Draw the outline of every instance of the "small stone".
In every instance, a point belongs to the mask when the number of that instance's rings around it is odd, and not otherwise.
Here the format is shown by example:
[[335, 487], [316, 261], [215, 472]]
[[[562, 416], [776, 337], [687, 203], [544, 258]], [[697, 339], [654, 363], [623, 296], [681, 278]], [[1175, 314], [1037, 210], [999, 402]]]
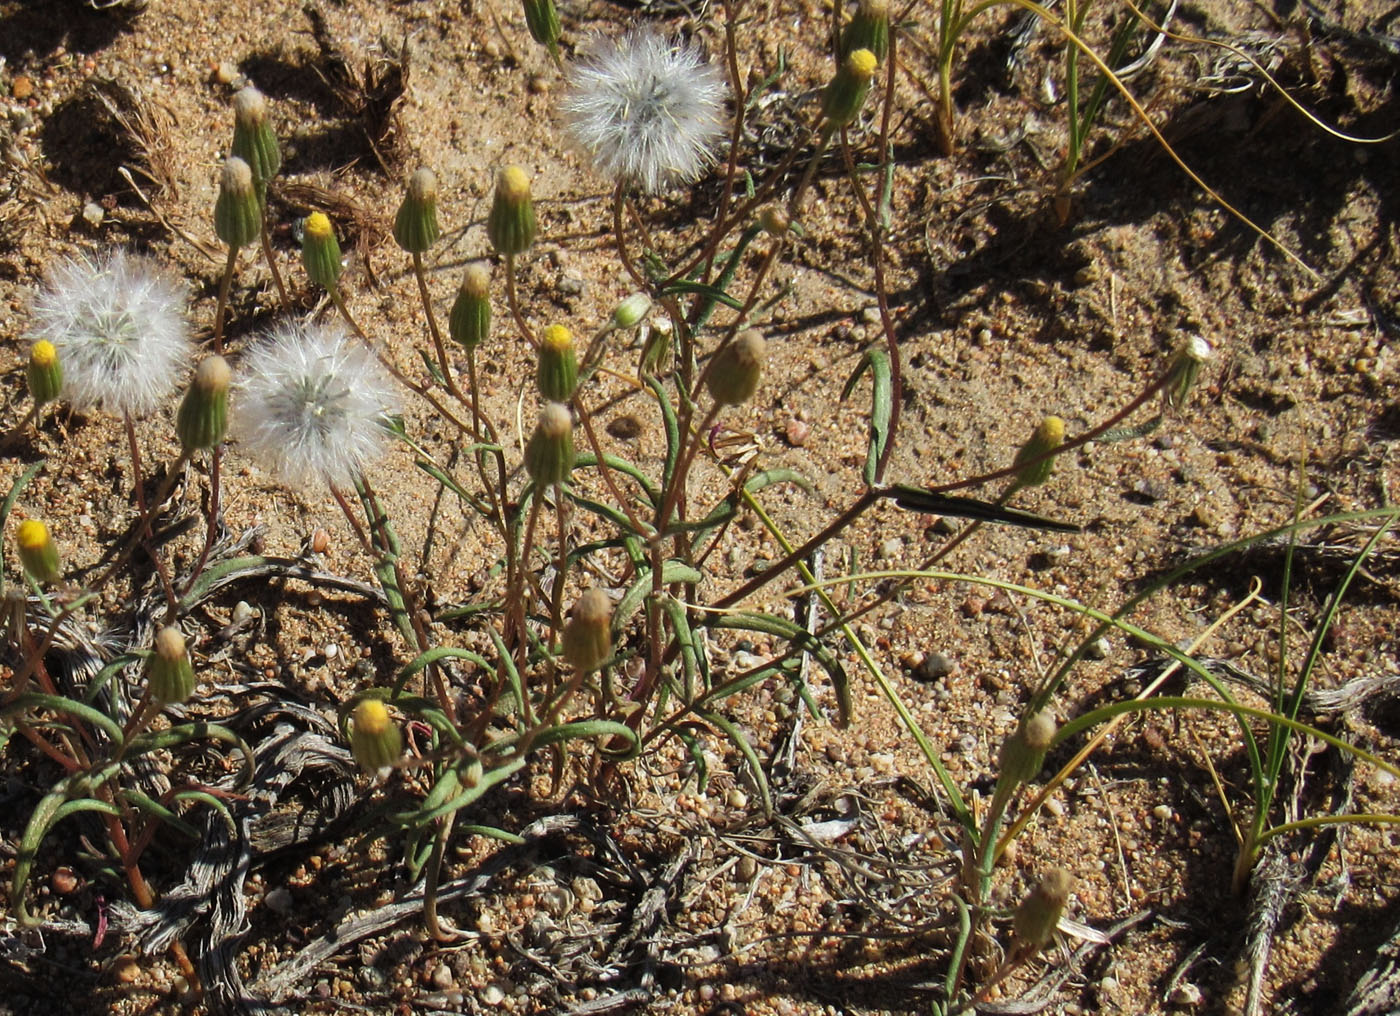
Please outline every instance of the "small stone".
[[872, 325], [877, 325], [881, 324], [881, 319], [879, 307], [873, 305], [865, 308], [861, 311], [860, 319], [863, 324]]
[[291, 893], [284, 887], [278, 887], [267, 892], [264, 897], [264, 903], [274, 912], [284, 916], [291, 913], [295, 904]]
[[639, 437], [642, 432], [642, 423], [633, 415], [621, 415], [610, 420], [606, 425], [607, 432], [610, 436], [623, 440], [631, 440]]
[[480, 996], [482, 1003], [487, 1006], [492, 1007], [498, 1006], [505, 1000], [505, 993], [497, 984], [489, 984], [481, 991]]
[[527, 89], [532, 94], [544, 94], [548, 92], [550, 88], [550, 84], [547, 78], [542, 75], [536, 74], [532, 74], [527, 81]]
[[880, 546], [880, 556], [887, 559], [895, 558], [899, 555], [903, 548], [903, 541], [897, 537], [892, 537], [885, 540]]
[[239, 76], [239, 72], [237, 66], [230, 61], [222, 61], [217, 66], [214, 71], [213, 77], [216, 82], [223, 85], [231, 85]]
[[317, 528], [311, 535], [309, 543], [310, 550], [314, 553], [319, 554], [324, 554], [330, 548], [330, 534], [323, 528]]
[[68, 895], [75, 891], [79, 884], [79, 878], [71, 867], [64, 866], [56, 869], [51, 878], [51, 886], [54, 893], [58, 895]]
[[966, 598], [961, 607], [961, 611], [966, 617], [975, 618], [981, 615], [986, 608], [987, 600], [983, 597], [975, 595], [971, 595]]
[[582, 279], [572, 276], [565, 275], [560, 277], [556, 286], [557, 290], [561, 295], [570, 296], [578, 296], [582, 295], [586, 287], [586, 283]]
[[1085, 649], [1084, 658], [1092, 660], [1101, 660], [1107, 657], [1111, 648], [1111, 644], [1106, 636], [1101, 636], [1088, 644]]
[[791, 447], [801, 447], [805, 445], [810, 435], [810, 426], [806, 421], [793, 417], [787, 422], [784, 433], [785, 440]]
[[740, 788], [735, 787], [730, 789], [726, 795], [726, 803], [729, 807], [737, 810], [741, 810], [747, 808], [749, 801], [748, 797]]
[[1169, 999], [1170, 1004], [1177, 1007], [1194, 1008], [1200, 1005], [1203, 1000], [1203, 994], [1200, 988], [1189, 982], [1182, 982], [1176, 986], [1171, 993]]
[[237, 626], [241, 626], [252, 620], [256, 615], [256, 610], [249, 604], [246, 601], [240, 600], [236, 604], [232, 612], [231, 623]]
[[11, 88], [12, 96], [18, 100], [25, 100], [32, 96], [34, 90], [34, 83], [31, 77], [22, 74], [16, 76], [12, 82]]
[[81, 214], [84, 223], [91, 229], [97, 229], [102, 224], [105, 214], [103, 207], [95, 202], [89, 201], [84, 204]]
[[923, 660], [911, 671], [911, 675], [917, 680], [927, 682], [934, 682], [950, 675], [956, 671], [956, 662], [936, 650], [925, 654]]
[[356, 976], [362, 989], [369, 991], [379, 991], [385, 987], [387, 980], [385, 973], [372, 966], [360, 968]]
[[334, 659], [338, 656], [339, 650], [338, 645], [334, 643], [328, 643], [323, 648], [322, 653], [328, 661]]
[[118, 983], [130, 984], [136, 981], [140, 973], [140, 965], [135, 957], [129, 955], [118, 958], [113, 967], [113, 975]]
[[1172, 808], [1165, 804], [1159, 804], [1153, 808], [1153, 814], [1159, 821], [1170, 821], [1173, 816]]
[[440, 963], [431, 971], [430, 982], [435, 989], [445, 991], [454, 987], [455, 983], [454, 975], [446, 963]]

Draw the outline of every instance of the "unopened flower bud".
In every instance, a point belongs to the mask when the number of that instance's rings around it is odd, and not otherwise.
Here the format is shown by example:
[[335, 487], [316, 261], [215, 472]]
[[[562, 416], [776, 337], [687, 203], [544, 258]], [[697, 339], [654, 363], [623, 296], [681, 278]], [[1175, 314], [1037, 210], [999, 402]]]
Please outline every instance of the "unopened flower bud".
[[238, 249], [257, 241], [261, 234], [262, 209], [250, 166], [245, 160], [236, 156], [232, 156], [224, 161], [221, 177], [220, 191], [215, 206], [215, 225], [218, 238], [231, 248]]
[[857, 49], [865, 49], [871, 52], [880, 63], [885, 62], [889, 46], [889, 0], [859, 0], [854, 14], [840, 38], [840, 55], [844, 59]]
[[860, 48], [853, 51], [846, 57], [824, 91], [822, 101], [822, 115], [831, 127], [842, 127], [854, 121], [863, 105], [880, 60], [868, 49]]
[[255, 185], [262, 191], [267, 184], [280, 170], [282, 159], [276, 136], [268, 120], [266, 97], [254, 87], [248, 86], [236, 93], [233, 100], [235, 120], [231, 154], [244, 160], [250, 167]]
[[437, 213], [438, 186], [435, 174], [429, 168], [420, 168], [410, 176], [405, 195], [396, 215], [393, 234], [398, 245], [407, 252], [420, 254], [430, 248], [440, 235]]
[[488, 337], [491, 323], [491, 308], [489, 296], [490, 268], [483, 262], [474, 262], [466, 267], [461, 285], [449, 316], [449, 335], [454, 341], [468, 349], [473, 349]]
[[196, 681], [185, 638], [175, 626], [167, 626], [158, 632], [154, 641], [154, 651], [147, 663], [148, 686], [151, 698], [159, 703], [178, 704], [185, 702], [194, 691]]
[[716, 355], [707, 375], [707, 386], [712, 398], [720, 405], [739, 405], [751, 398], [759, 385], [766, 356], [766, 341], [757, 329], [749, 329], [740, 333]]
[[36, 406], [42, 406], [57, 399], [61, 393], [63, 382], [63, 371], [55, 346], [49, 340], [39, 340], [31, 347], [27, 370], [27, 379], [29, 392]]
[[537, 386], [540, 393], [546, 400], [564, 403], [571, 399], [577, 384], [578, 363], [573, 336], [566, 326], [555, 324], [546, 328], [543, 333], [538, 353], [537, 370]]
[[612, 326], [617, 329], [628, 329], [636, 326], [642, 322], [652, 307], [652, 300], [646, 293], [634, 293], [619, 303], [614, 309], [611, 320]]
[[1065, 907], [1072, 889], [1073, 879], [1067, 870], [1056, 867], [1047, 872], [1019, 905], [1013, 917], [1013, 931], [1022, 948], [1032, 953], [1038, 952], [1049, 943]]
[[611, 634], [612, 602], [604, 590], [594, 587], [583, 592], [575, 602], [561, 636], [563, 656], [580, 674], [595, 671], [612, 656], [612, 638]]
[[999, 759], [1000, 776], [998, 781], [1013, 786], [1024, 784], [1036, 777], [1043, 765], [1045, 755], [1052, 743], [1057, 729], [1053, 716], [1048, 709], [1025, 718], [1007, 738], [1002, 747]]
[[1175, 355], [1170, 366], [1170, 378], [1163, 390], [1163, 397], [1167, 406], [1173, 409], [1179, 409], [1183, 407], [1199, 375], [1201, 369], [1213, 354], [1210, 344], [1200, 336], [1191, 335]]
[[537, 230], [529, 177], [521, 167], [512, 165], [502, 169], [497, 177], [493, 202], [488, 215], [487, 226], [488, 237], [494, 249], [502, 254], [517, 255], [525, 252], [532, 244]]
[[329, 291], [333, 291], [343, 270], [341, 250], [330, 219], [324, 213], [317, 211], [307, 216], [304, 225], [302, 244], [302, 261], [308, 276], [313, 283]]
[[352, 726], [351, 741], [352, 755], [364, 771], [372, 773], [397, 761], [402, 753], [402, 735], [382, 701], [376, 698], [367, 698], [358, 703], [351, 714]]
[[525, 463], [528, 474], [538, 487], [560, 483], [568, 478], [573, 467], [575, 455], [572, 432], [573, 424], [569, 408], [558, 402], [550, 402], [541, 409], [536, 427], [527, 443], [525, 451]]
[[1036, 486], [1046, 483], [1051, 473], [1054, 457], [1051, 453], [1063, 443], [1065, 432], [1065, 423], [1060, 417], [1051, 415], [1044, 418], [1032, 435], [1016, 454], [1013, 465], [1020, 467], [1015, 477], [1021, 486]]
[[46, 584], [57, 581], [61, 575], [59, 556], [56, 545], [46, 524], [39, 519], [26, 519], [19, 524], [16, 535], [18, 554], [23, 568], [37, 583]]
[[210, 355], [199, 364], [192, 382], [183, 399], [177, 415], [176, 430], [184, 451], [213, 448], [222, 441], [227, 429], [228, 392], [231, 373], [228, 363], [222, 356]]

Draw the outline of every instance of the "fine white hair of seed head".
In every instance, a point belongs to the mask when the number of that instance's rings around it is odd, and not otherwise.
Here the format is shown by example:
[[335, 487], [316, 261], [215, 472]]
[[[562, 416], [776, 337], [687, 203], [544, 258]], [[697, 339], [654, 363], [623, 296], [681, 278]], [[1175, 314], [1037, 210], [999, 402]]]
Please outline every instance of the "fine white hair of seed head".
[[241, 366], [242, 379], [234, 412], [240, 446], [291, 486], [305, 487], [320, 483], [350, 485], [383, 450], [397, 400], [392, 381], [373, 355], [338, 329], [294, 324], [275, 327], [244, 356]]
[[190, 355], [190, 340], [184, 312], [188, 294], [152, 261], [117, 249], [105, 254], [62, 261], [50, 269], [44, 286], [31, 303], [30, 333], [35, 340], [47, 340], [55, 346], [64, 372], [64, 397], [77, 408], [99, 406], [118, 415], [140, 416], [152, 412], [171, 396]]
[[727, 86], [720, 72], [706, 61], [698, 47], [641, 29], [614, 40], [599, 40], [586, 50], [572, 68], [561, 108], [570, 135], [588, 154], [597, 170], [615, 180], [630, 183], [649, 193], [695, 181], [715, 161], [717, 148], [725, 137]]

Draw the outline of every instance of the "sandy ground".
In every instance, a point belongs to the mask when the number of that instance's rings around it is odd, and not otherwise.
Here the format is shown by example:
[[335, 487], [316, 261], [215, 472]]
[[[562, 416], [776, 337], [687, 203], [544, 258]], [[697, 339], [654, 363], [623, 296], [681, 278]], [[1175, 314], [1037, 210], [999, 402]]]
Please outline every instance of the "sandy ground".
[[[1277, 242], [1265, 242], [1201, 191], [1115, 101], [1090, 139], [1088, 171], [1058, 224], [1050, 190], [1065, 143], [1061, 41], [1042, 28], [1007, 70], [1014, 16], [994, 10], [975, 26], [959, 56], [955, 154], [935, 151], [930, 10], [915, 6], [896, 81], [884, 288], [903, 367], [902, 415], [888, 478], [933, 485], [1003, 467], [1045, 413], [1081, 435], [1131, 401], [1191, 333], [1216, 347], [1188, 406], [1146, 439], [1080, 447], [1017, 506], [1084, 527], [1073, 535], [986, 526], [942, 563], [947, 569], [1042, 590], [1108, 610], [1192, 555], [1289, 521], [1300, 501], [1312, 515], [1386, 506], [1397, 481], [1395, 143], [1354, 145], [1310, 124], [1229, 52], [1171, 41], [1131, 86], [1183, 160]], [[494, 171], [515, 162], [532, 174], [541, 238], [518, 266], [523, 315], [589, 335], [632, 288], [612, 251], [609, 187], [561, 134], [561, 76], [511, 5], [492, 2], [319, 3], [188, 6], [154, 0], [141, 12], [0, 0], [0, 351], [7, 426], [24, 420], [28, 301], [54, 259], [120, 245], [152, 255], [189, 286], [196, 339], [208, 345], [222, 260], [210, 220], [237, 87], [253, 82], [268, 95], [286, 163], [271, 192], [272, 245], [295, 307], [283, 311], [265, 264], [248, 252], [239, 262], [226, 336], [233, 360], [273, 321], [327, 312], [298, 266], [296, 223], [317, 208], [332, 214], [348, 258], [344, 287], [354, 315], [408, 367], [427, 344], [414, 277], [388, 232], [409, 171], [434, 167], [445, 233], [426, 261], [438, 316], [445, 316], [465, 263], [490, 253], [483, 225]], [[556, 788], [547, 761], [488, 796], [460, 821], [539, 833], [519, 852], [462, 831], [450, 843], [443, 881], [482, 879], [441, 908], [461, 938], [431, 942], [416, 912], [345, 943], [283, 986], [293, 1011], [870, 1013], [930, 1011], [947, 964], [955, 828], [927, 763], [849, 644], [831, 640], [851, 679], [855, 722], [845, 729], [804, 716], [790, 688], [770, 680], [725, 705], [769, 767], [778, 818], [765, 819], [743, 758], [717, 733], [707, 736], [708, 787], [675, 740], [626, 765], [606, 796], [578, 773]], [[1006, 945], [1006, 915], [1046, 867], [1064, 864], [1077, 880], [1068, 916], [1115, 938], [1078, 956], [1072, 934], [995, 989], [990, 1002], [1031, 999], [1021, 1012], [1231, 1012], [1241, 1006], [1247, 902], [1230, 891], [1236, 834], [1251, 801], [1238, 727], [1213, 715], [1157, 713], [1126, 721], [1049, 801], [994, 879], [995, 939]], [[819, 172], [803, 227], [765, 292], [784, 292], [763, 322], [773, 351], [759, 396], [724, 419], [762, 468], [797, 470], [811, 485], [767, 489], [762, 504], [795, 541], [817, 531], [862, 491], [869, 390], [838, 398], [864, 350], [884, 343], [860, 209], [839, 161]], [[1083, 618], [1032, 598], [952, 579], [924, 579], [856, 627], [963, 793], [987, 803], [1000, 747], [1039, 677], [1084, 636]], [[271, 694], [324, 712], [408, 660], [384, 611], [360, 594], [290, 578], [222, 589], [189, 619], [213, 692], [198, 708], [214, 719]], [[94, 947], [91, 928], [124, 891], [90, 856], [101, 827], [70, 821], [44, 843], [30, 895], [56, 924], [41, 937], [1, 924], [0, 1013], [198, 1011], [172, 961], [115, 932]], [[1333, 1013], [1395, 923], [1395, 840], [1383, 828], [1290, 839], [1286, 855], [1307, 873], [1285, 908], [1260, 997], [1267, 1012]], [[1331, 4], [1314, 16], [1206, 1], [1181, 9], [1178, 32], [1237, 40], [1310, 110], [1349, 133], [1373, 137], [1395, 128], [1394, 55], [1376, 42], [1381, 4]], [[244, 892], [250, 927], [232, 955], [255, 988], [301, 950], [406, 892], [401, 843], [362, 819], [260, 857]], [[0, 459], [0, 487], [43, 460], [14, 514], [48, 518], [71, 567], [90, 567], [135, 519], [130, 457], [113, 418], [58, 410]], [[1133, 623], [1248, 674], [1276, 667], [1283, 552], [1277, 544], [1223, 558], [1133, 611]], [[394, 446], [372, 472], [440, 641], [488, 649], [480, 622], [436, 616], [491, 587], [499, 542], [456, 507], [443, 507], [408, 447]], [[233, 533], [260, 525], [259, 550], [292, 557], [315, 541], [322, 572], [372, 584], [371, 564], [325, 493], [289, 491], [232, 445], [223, 462], [223, 513]], [[827, 78], [829, 10], [801, 1], [743, 8], [738, 63], [751, 86], [785, 62], [787, 72], [740, 159], [757, 176], [784, 153], [783, 120]], [[1397, 673], [1395, 540], [1387, 536], [1347, 598], [1314, 680], [1322, 690]], [[915, 567], [959, 526], [881, 505], [826, 548], [826, 574]], [[1289, 655], [1298, 657], [1365, 530], [1333, 525], [1309, 533], [1294, 562]], [[1165, 657], [1115, 632], [1054, 698], [1060, 721], [1139, 692]], [[656, 472], [665, 444], [658, 413], [623, 377], [600, 375], [590, 397], [607, 450]], [[481, 356], [484, 400], [517, 464], [533, 358], [497, 304], [499, 341]], [[564, 9], [564, 60], [588, 39], [649, 22], [723, 52], [723, 9], [685, 14], [594, 3]], [[1395, 809], [1394, 787], [1316, 744], [1295, 804], [1300, 814]], [[10, 871], [25, 819], [58, 772], [17, 737], [4, 749], [0, 855]], [[713, 214], [719, 179], [640, 202], [659, 249], [679, 252]], [[729, 530], [707, 566], [710, 602], [781, 550], [750, 517]], [[1399, 714], [1385, 695], [1309, 721], [1393, 760]], [[207, 467], [197, 461], [172, 510], [195, 521], [169, 545], [176, 568], [199, 554]], [[446, 457], [456, 430], [406, 394], [406, 428], [431, 453]], [[142, 860], [157, 890], [179, 884], [193, 847], [173, 836]], [[173, 460], [172, 406], [136, 428], [150, 469]], [[735, 673], [777, 646], [725, 636], [713, 646], [720, 673]], [[87, 615], [95, 629], [124, 625], [136, 590], [114, 587]], [[355, 790], [356, 814], [422, 790], [397, 777]], [[719, 465], [702, 455], [690, 496], [706, 506], [726, 491]], [[791, 576], [756, 594], [751, 604], [792, 617]], [[635, 372], [638, 350], [620, 342], [605, 362], [621, 376]], [[857, 161], [877, 160], [875, 123], [853, 135]], [[1261, 596], [1207, 635], [1258, 578]], [[992, 944], [970, 966], [983, 979], [997, 963]], [[869, 578], [840, 593], [851, 604], [880, 586]], [[821, 706], [835, 710], [829, 681], [811, 676]], [[1083, 740], [1051, 753], [1053, 771]]]

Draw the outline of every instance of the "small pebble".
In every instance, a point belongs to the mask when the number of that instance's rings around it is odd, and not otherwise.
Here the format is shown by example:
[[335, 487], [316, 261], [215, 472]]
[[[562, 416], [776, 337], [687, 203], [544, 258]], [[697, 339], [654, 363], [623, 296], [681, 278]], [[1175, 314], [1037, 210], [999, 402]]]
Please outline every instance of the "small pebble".
[[134, 956], [123, 956], [117, 960], [113, 967], [113, 974], [117, 982], [127, 984], [134, 983], [140, 974], [140, 965]]
[[59, 895], [68, 895], [75, 891], [79, 883], [78, 876], [71, 867], [64, 866], [56, 869], [51, 878], [51, 886], [54, 892]]
[[1183, 982], [1172, 991], [1169, 1000], [1171, 1005], [1186, 1008], [1193, 1008], [1199, 1006], [1203, 1000], [1203, 995], [1199, 987], [1189, 982]]
[[445, 991], [455, 986], [454, 976], [450, 968], [444, 963], [439, 963], [432, 971], [430, 981], [433, 987]]
[[505, 1000], [505, 993], [497, 984], [489, 984], [482, 990], [480, 995], [482, 1003], [488, 1006], [494, 1007], [499, 1005]]
[[1159, 804], [1153, 808], [1153, 815], [1158, 819], [1162, 821], [1170, 821], [1173, 815], [1172, 810], [1167, 804]]
[[550, 84], [547, 78], [538, 74], [532, 74], [527, 81], [527, 89], [532, 94], [544, 94], [548, 92], [550, 88]]
[[1111, 649], [1111, 645], [1107, 637], [1100, 636], [1089, 643], [1084, 652], [1084, 657], [1091, 660], [1101, 660], [1107, 657]]
[[90, 228], [95, 230], [102, 224], [105, 214], [103, 207], [95, 202], [89, 201], [84, 204], [81, 214], [84, 223]]
[[237, 66], [230, 61], [222, 61], [216, 66], [213, 77], [216, 82], [223, 85], [230, 85], [236, 80], [239, 75]]
[[793, 447], [801, 447], [805, 445], [810, 435], [810, 425], [805, 421], [794, 417], [787, 422], [784, 434], [787, 443]]
[[264, 903], [274, 912], [285, 916], [291, 912], [294, 907], [294, 900], [291, 893], [285, 887], [278, 887], [267, 892], [264, 897]]
[[330, 546], [330, 534], [323, 528], [317, 528], [312, 534], [309, 543], [310, 548], [313, 553], [320, 554], [326, 553]]
[[937, 651], [926, 653], [923, 659], [911, 672], [915, 679], [926, 682], [931, 682], [939, 680], [953, 673], [956, 669], [956, 664], [952, 659]]
[[12, 96], [18, 100], [24, 100], [29, 98], [34, 93], [34, 84], [32, 79], [27, 75], [17, 75], [12, 82], [11, 88]]

